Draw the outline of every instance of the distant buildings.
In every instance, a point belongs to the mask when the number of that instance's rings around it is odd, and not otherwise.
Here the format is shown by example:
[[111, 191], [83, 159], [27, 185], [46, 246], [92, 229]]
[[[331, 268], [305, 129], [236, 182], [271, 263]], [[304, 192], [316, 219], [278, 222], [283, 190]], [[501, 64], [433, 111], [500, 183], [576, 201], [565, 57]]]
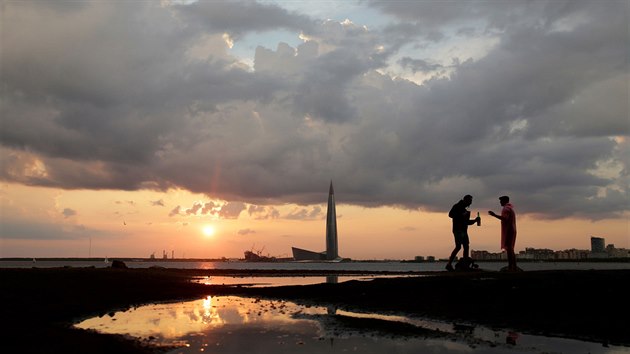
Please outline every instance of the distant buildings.
[[609, 244], [606, 248], [606, 253], [612, 258], [630, 258], [630, 250], [621, 248], [619, 249], [615, 248], [613, 244]]
[[[478, 261], [485, 260], [499, 260], [503, 259], [502, 255], [504, 254], [500, 253], [491, 253], [487, 251], [483, 250], [471, 250], [470, 255], [473, 259]], [[507, 259], [506, 256], [505, 259]]]
[[[605, 239], [593, 236], [591, 239], [591, 250], [570, 249], [557, 251], [549, 249], [526, 248], [525, 251], [521, 251], [517, 256], [518, 259], [527, 260], [578, 260], [599, 259], [622, 258], [630, 258], [630, 250], [622, 248], [617, 248], [612, 244], [605, 246]], [[501, 253], [492, 253], [481, 250], [480, 251], [472, 250], [471, 255], [472, 258], [479, 261], [484, 260], [503, 260], [507, 259], [505, 252]]]
[[591, 252], [594, 253], [605, 253], [605, 238], [595, 237], [591, 236]]
[[426, 256], [428, 257], [420, 256], [415, 256], [413, 261], [416, 262], [435, 262], [436, 260], [434, 256]]

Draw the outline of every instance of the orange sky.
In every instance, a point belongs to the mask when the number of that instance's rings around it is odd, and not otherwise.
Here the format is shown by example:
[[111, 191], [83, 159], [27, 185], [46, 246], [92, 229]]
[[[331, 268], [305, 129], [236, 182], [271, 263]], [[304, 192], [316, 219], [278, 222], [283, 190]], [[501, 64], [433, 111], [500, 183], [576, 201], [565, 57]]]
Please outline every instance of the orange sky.
[[[301, 206], [290, 204], [273, 206], [278, 216], [264, 218], [266, 214], [250, 214], [247, 209], [241, 211], [238, 216], [185, 213], [196, 203], [222, 205], [225, 201], [213, 200], [203, 195], [180, 190], [172, 190], [168, 192], [138, 191], [133, 192], [115, 191], [63, 190], [3, 183], [0, 188], [1, 216], [4, 225], [0, 242], [0, 257], [148, 257], [153, 253], [160, 258], [164, 249], [169, 256], [193, 258], [242, 258], [244, 250], [253, 249], [274, 256], [290, 256], [292, 246], [319, 251], [325, 250], [325, 220], [327, 189], [323, 188], [321, 205]], [[447, 209], [442, 213], [430, 213], [385, 207], [365, 208], [337, 203], [340, 256], [356, 259], [410, 259], [419, 255], [446, 258], [453, 246]], [[529, 247], [559, 250], [573, 248], [590, 249], [590, 235], [605, 237], [606, 243], [621, 248], [629, 248], [630, 233], [627, 219], [592, 221], [571, 219], [548, 221], [522, 216], [518, 218], [517, 251]], [[483, 219], [482, 227], [472, 226], [469, 231], [472, 249], [499, 252], [499, 221], [486, 215], [488, 209], [499, 211], [499, 205], [475, 205], [470, 208], [473, 213], [480, 211]], [[214, 234], [207, 235], [202, 231], [209, 226], [214, 229]], [[337, 201], [342, 198], [343, 191], [336, 190]], [[178, 205], [181, 211], [176, 216], [172, 212]], [[519, 200], [513, 200], [517, 210]], [[289, 215], [303, 215], [291, 219]], [[311, 218], [306, 214], [316, 211]]]
[[416, 256], [448, 257], [453, 245], [448, 209], [468, 192], [475, 197], [470, 211], [483, 213], [483, 226], [470, 229], [471, 248], [499, 252], [499, 221], [486, 216], [489, 209], [499, 212], [498, 196], [509, 194], [518, 214], [518, 248], [588, 249], [591, 236], [605, 237], [607, 243], [629, 249], [630, 189], [630, 147], [627, 1], [576, 1], [570, 6], [556, 6], [554, 1], [544, 0], [533, 6], [530, 2], [444, 1], [336, 1], [333, 7], [305, 1], [4, 1], [0, 15], [0, 78], [0, 257], [160, 257], [163, 250], [178, 257], [242, 257], [250, 249], [274, 256], [289, 256], [292, 246], [323, 252], [328, 182], [333, 179], [336, 192], [340, 256], [358, 259], [410, 259]]

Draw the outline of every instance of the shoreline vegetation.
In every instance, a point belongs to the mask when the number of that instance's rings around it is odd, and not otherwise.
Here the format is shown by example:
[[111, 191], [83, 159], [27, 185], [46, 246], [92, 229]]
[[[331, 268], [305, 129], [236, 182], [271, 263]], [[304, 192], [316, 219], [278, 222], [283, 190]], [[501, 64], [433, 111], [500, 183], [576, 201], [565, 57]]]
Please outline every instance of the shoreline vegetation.
[[[285, 300], [312, 305], [333, 306], [337, 308], [359, 312], [395, 313], [459, 323], [476, 324], [499, 329], [510, 329], [524, 333], [577, 339], [613, 345], [630, 346], [630, 335], [627, 324], [630, 317], [630, 309], [627, 305], [627, 281], [630, 277], [630, 270], [565, 270], [518, 272], [514, 273], [484, 271], [472, 272], [415, 272], [409, 273], [326, 271], [221, 270], [150, 268], [117, 269], [111, 268], [4, 268], [0, 269], [1, 301], [0, 315], [6, 325], [2, 333], [3, 351], [15, 353], [155, 353], [166, 350], [148, 343], [117, 335], [109, 335], [73, 328], [72, 324], [89, 317], [107, 315], [117, 311], [151, 303], [193, 300], [208, 296], [231, 295]], [[293, 276], [379, 274], [387, 274], [404, 276], [380, 278], [369, 281], [349, 281], [344, 283], [272, 287], [254, 287], [219, 285], [206, 285], [190, 280], [206, 276]], [[427, 276], [407, 277], [411, 274]]]

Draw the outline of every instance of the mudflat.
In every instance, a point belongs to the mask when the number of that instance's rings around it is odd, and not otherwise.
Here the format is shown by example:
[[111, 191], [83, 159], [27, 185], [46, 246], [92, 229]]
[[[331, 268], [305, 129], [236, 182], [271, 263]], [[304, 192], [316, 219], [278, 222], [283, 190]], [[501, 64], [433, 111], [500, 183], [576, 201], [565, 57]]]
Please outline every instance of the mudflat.
[[537, 271], [512, 273], [492, 272], [438, 272], [405, 274], [407, 277], [381, 278], [370, 281], [352, 281], [336, 284], [325, 284], [263, 288], [237, 286], [205, 285], [191, 281], [194, 277], [223, 275], [248, 276], [263, 275], [268, 276], [349, 275], [357, 272], [319, 271], [315, 272], [157, 269], [34, 268], [30, 269], [0, 269], [0, 316], [6, 329], [1, 332], [3, 353], [155, 353], [165, 349], [116, 335], [107, 335], [72, 328], [72, 324], [78, 320], [148, 303], [196, 299], [210, 295], [236, 295], [291, 300], [300, 303], [327, 305], [358, 312], [396, 313], [442, 320], [480, 324], [495, 328], [507, 328], [527, 333], [573, 338], [625, 346], [630, 346], [628, 293], [626, 289], [630, 274], [630, 270]]

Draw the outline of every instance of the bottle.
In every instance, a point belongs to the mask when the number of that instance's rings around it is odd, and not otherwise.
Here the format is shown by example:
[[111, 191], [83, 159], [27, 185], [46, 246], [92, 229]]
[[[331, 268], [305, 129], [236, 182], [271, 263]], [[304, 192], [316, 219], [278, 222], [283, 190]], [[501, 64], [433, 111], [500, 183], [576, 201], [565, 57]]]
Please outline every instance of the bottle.
[[480, 226], [481, 226], [481, 220], [479, 212], [477, 212], [477, 225]]

